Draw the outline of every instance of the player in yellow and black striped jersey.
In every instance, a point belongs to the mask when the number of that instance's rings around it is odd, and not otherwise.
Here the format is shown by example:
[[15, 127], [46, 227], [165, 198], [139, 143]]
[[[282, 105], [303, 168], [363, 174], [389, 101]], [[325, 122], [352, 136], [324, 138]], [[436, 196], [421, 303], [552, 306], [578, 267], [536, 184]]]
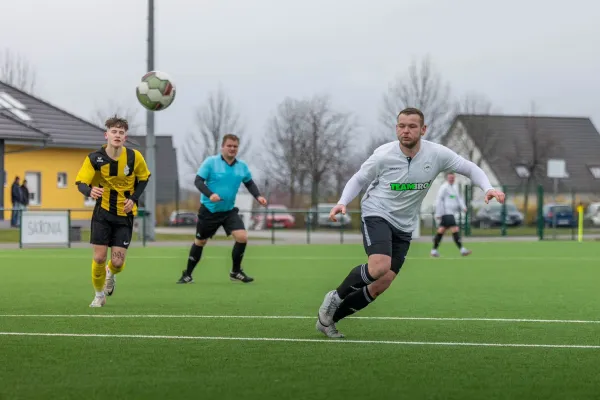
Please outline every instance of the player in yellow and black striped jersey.
[[[107, 120], [105, 136], [108, 143], [86, 157], [76, 179], [76, 184], [81, 193], [96, 200], [91, 222], [90, 242], [93, 246], [92, 279], [96, 294], [95, 298], [89, 307], [102, 307], [106, 301], [105, 295], [113, 295], [116, 275], [124, 269], [126, 252], [131, 241], [133, 229], [133, 221], [138, 209], [137, 204], [147, 184], [150, 174], [143, 156], [138, 150], [127, 148], [123, 145], [127, 139], [128, 121], [116, 116]], [[106, 266], [108, 247], [111, 247], [111, 257]]]

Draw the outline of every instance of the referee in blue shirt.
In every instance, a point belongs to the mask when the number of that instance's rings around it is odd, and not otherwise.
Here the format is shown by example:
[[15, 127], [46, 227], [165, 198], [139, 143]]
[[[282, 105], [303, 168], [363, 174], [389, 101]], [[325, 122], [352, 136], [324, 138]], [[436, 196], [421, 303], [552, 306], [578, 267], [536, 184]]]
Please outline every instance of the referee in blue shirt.
[[191, 248], [186, 269], [177, 283], [184, 284], [193, 282], [192, 273], [201, 258], [203, 248], [207, 242], [218, 230], [222, 226], [228, 236], [232, 235], [235, 240], [232, 253], [232, 269], [229, 276], [232, 281], [251, 282], [255, 279], [246, 275], [242, 269], [241, 264], [247, 243], [247, 231], [235, 205], [236, 195], [242, 182], [262, 206], [267, 206], [267, 200], [261, 196], [246, 163], [236, 158], [239, 146], [239, 138], [232, 134], [228, 134], [223, 137], [221, 149], [221, 154], [209, 157], [203, 162], [198, 171], [195, 180], [195, 186], [201, 191], [201, 204], [198, 214], [198, 219], [195, 238]]

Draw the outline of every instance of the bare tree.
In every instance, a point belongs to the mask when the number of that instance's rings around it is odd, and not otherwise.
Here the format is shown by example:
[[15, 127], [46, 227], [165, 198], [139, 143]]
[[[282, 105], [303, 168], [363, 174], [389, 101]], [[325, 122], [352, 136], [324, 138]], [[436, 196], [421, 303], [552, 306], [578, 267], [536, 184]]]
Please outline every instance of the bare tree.
[[309, 102], [307, 120], [307, 132], [306, 160], [308, 167], [308, 174], [311, 180], [311, 205], [316, 206], [319, 202], [319, 190], [320, 184], [326, 180], [327, 174], [331, 172], [338, 161], [336, 161], [336, 156], [340, 158], [340, 154], [336, 154], [338, 146], [343, 142], [348, 142], [353, 132], [353, 128], [350, 114], [334, 111], [329, 96], [314, 96]]
[[140, 134], [144, 131], [142, 123], [138, 117], [138, 111], [136, 108], [123, 106], [112, 100], [104, 106], [97, 106], [91, 115], [92, 122], [103, 128], [107, 119], [115, 115], [127, 119], [129, 126], [129, 134], [135, 135]]
[[441, 76], [435, 69], [429, 57], [425, 57], [418, 63], [414, 60], [409, 67], [406, 75], [398, 78], [395, 82], [391, 83], [383, 98], [383, 105], [380, 115], [380, 122], [386, 133], [394, 130], [399, 111], [407, 107], [417, 107], [425, 114], [425, 122], [428, 126], [427, 139], [438, 142], [447, 131], [452, 113], [452, 105], [450, 97], [450, 86], [442, 80]]
[[329, 96], [317, 96], [304, 100], [286, 99], [280, 105], [276, 116], [271, 120], [265, 146], [270, 149], [271, 156], [267, 164], [269, 172], [277, 182], [290, 192], [292, 206], [296, 206], [296, 194], [303, 191], [306, 183], [310, 183], [311, 205], [318, 205], [320, 197], [320, 187], [338, 177], [342, 184], [350, 169], [347, 165], [353, 158], [349, 157], [353, 128], [351, 115], [334, 110]]
[[264, 147], [270, 150], [270, 158], [263, 164], [267, 167], [265, 172], [283, 189], [289, 192], [291, 207], [296, 207], [296, 196], [298, 191], [302, 191], [307, 174], [308, 168], [306, 160], [306, 124], [307, 103], [295, 99], [287, 98], [278, 106], [276, 115], [271, 118], [264, 141]]
[[0, 55], [0, 80], [19, 89], [29, 93], [33, 93], [36, 85], [36, 79], [37, 75], [35, 70], [29, 61], [23, 56], [8, 49], [5, 49]]
[[[489, 118], [495, 109], [489, 98], [484, 95], [472, 92], [465, 95], [456, 102], [454, 110], [454, 116], [460, 116], [462, 122], [466, 129], [466, 132], [460, 135], [456, 135], [445, 142], [449, 146], [479, 166], [485, 161], [492, 162], [498, 157], [496, 151], [499, 139], [491, 128]], [[475, 134], [477, 137], [477, 141], [472, 140]], [[465, 133], [471, 133], [469, 136]]]
[[198, 131], [188, 134], [187, 139], [182, 149], [185, 164], [189, 170], [196, 171], [206, 157], [213, 155], [218, 153], [221, 145], [221, 140], [224, 135], [230, 133], [235, 134], [240, 137], [240, 157], [248, 154], [251, 150], [249, 142], [244, 142], [239, 113], [235, 109], [233, 103], [221, 87], [217, 91], [209, 94], [204, 105], [200, 106], [196, 111], [195, 120]]
[[360, 160], [360, 156], [361, 152], [356, 151], [353, 140], [346, 135], [339, 135], [334, 141], [332, 157], [331, 176], [332, 184], [331, 186], [336, 196], [340, 196], [346, 183], [359, 168], [361, 164], [364, 160]]
[[539, 125], [538, 118], [535, 117], [535, 104], [532, 103], [530, 116], [527, 117], [525, 123], [525, 135], [516, 139], [513, 143], [513, 151], [509, 153], [508, 158], [513, 167], [517, 167], [524, 171], [522, 175], [524, 195], [524, 208], [525, 220], [527, 220], [529, 194], [532, 184], [542, 182], [545, 178], [547, 163], [548, 159], [552, 158], [552, 154], [559, 150], [559, 143], [551, 137], [548, 136]]

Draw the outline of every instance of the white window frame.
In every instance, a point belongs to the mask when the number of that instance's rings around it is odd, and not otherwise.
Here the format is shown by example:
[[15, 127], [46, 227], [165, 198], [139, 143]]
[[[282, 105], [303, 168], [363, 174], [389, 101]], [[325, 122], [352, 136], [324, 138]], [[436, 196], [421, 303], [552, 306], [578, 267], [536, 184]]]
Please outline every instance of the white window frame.
[[522, 165], [516, 165], [514, 168], [515, 172], [519, 178], [524, 179], [525, 179], [529, 178], [530, 174], [530, 172], [526, 166]]
[[3, 91], [0, 94], [0, 109], [4, 109], [8, 111], [23, 121], [31, 121], [32, 117], [26, 113], [27, 109], [25, 105], [7, 93]]
[[[67, 188], [68, 186], [68, 174], [65, 172], [58, 172], [57, 175], [57, 187], [60, 188]], [[60, 181], [60, 177], [63, 176], [64, 176], [64, 183], [61, 183]]]
[[[24, 175], [24, 179], [28, 181], [27, 187], [29, 191], [29, 206], [41, 206], [42, 202], [41, 196], [42, 178], [42, 173], [39, 171], [26, 171]], [[37, 175], [37, 188], [32, 189], [30, 185], [32, 180], [28, 179], [28, 175]], [[37, 202], [34, 200], [37, 194]]]

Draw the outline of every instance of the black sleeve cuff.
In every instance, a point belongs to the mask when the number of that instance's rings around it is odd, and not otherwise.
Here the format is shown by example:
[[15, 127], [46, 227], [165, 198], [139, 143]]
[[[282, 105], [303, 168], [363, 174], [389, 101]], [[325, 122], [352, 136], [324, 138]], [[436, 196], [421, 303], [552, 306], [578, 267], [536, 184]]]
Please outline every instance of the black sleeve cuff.
[[88, 185], [82, 182], [77, 182], [78, 189], [84, 196], [89, 197], [90, 197], [91, 192], [92, 188]]
[[133, 194], [130, 198], [135, 202], [137, 203], [142, 195], [148, 183], [147, 179], [146, 181], [138, 181], [135, 190]]
[[254, 198], [256, 198], [260, 197], [260, 193], [258, 188], [257, 186], [252, 179], [247, 182], [244, 182], [244, 184], [250, 193]]
[[214, 194], [208, 187], [205, 182], [205, 179], [199, 176], [196, 176], [194, 183], [195, 185], [201, 193], [208, 197], [209, 197], [213, 194]]

